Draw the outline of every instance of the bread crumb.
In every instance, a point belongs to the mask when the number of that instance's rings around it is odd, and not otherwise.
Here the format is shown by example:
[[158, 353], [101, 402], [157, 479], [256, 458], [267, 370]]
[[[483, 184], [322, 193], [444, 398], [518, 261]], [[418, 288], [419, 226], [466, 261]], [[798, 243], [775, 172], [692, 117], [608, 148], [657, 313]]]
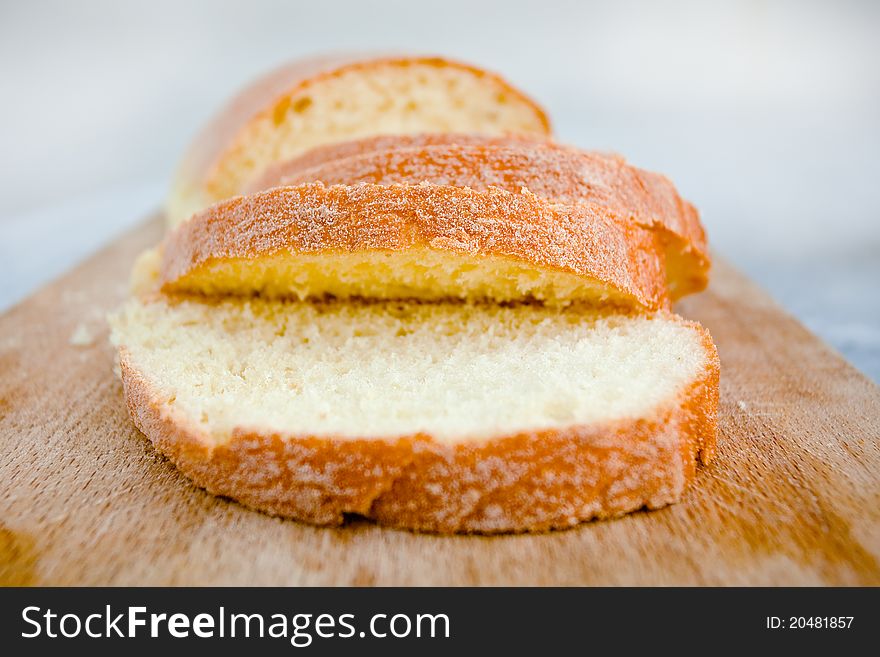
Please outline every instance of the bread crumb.
[[737, 407], [741, 410], [745, 412], [747, 411], [747, 405], [744, 401], [740, 400], [737, 403]]
[[12, 335], [0, 341], [0, 351], [10, 351], [20, 349], [22, 345], [21, 337], [17, 335]]
[[69, 343], [74, 346], [91, 346], [94, 342], [94, 337], [92, 333], [84, 323], [79, 323], [70, 338]]

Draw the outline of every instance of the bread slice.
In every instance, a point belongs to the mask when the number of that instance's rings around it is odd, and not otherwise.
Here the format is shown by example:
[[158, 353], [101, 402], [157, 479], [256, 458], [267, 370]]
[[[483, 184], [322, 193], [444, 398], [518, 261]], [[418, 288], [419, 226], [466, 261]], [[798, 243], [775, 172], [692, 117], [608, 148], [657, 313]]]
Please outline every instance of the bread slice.
[[238, 299], [218, 301], [174, 300], [158, 296], [132, 300], [111, 320], [113, 342], [118, 345], [126, 401], [137, 427], [197, 485], [266, 512], [321, 524], [341, 523], [346, 514], [360, 514], [386, 525], [439, 532], [500, 532], [545, 530], [675, 502], [693, 477], [698, 461], [708, 462], [714, 452], [719, 369], [716, 351], [706, 331], [669, 313], [627, 314], [525, 305], [388, 302], [297, 303]]
[[160, 280], [164, 293], [216, 295], [259, 295], [278, 298], [383, 298], [492, 300], [497, 302], [539, 300], [549, 304], [598, 303], [653, 309], [667, 307], [664, 253], [657, 234], [634, 223], [618, 219], [605, 208], [591, 204], [568, 206], [543, 201], [527, 191], [515, 193], [493, 188], [482, 191], [444, 185], [385, 185], [325, 186], [319, 183], [273, 189], [224, 201], [198, 214], [167, 235], [162, 248]]
[[273, 162], [287, 159], [318, 145], [376, 134], [455, 131], [499, 135], [504, 133], [547, 135], [551, 132], [546, 115], [538, 105], [501, 78], [476, 67], [436, 57], [403, 56], [369, 57], [336, 56], [300, 60], [274, 72], [242, 91], [226, 105], [194, 141], [180, 165], [167, 206], [168, 223], [174, 226], [208, 205], [239, 193], [248, 180]]
[[484, 190], [492, 186], [515, 193], [525, 188], [536, 195], [555, 203], [572, 204], [591, 203], [603, 206], [618, 216], [660, 231], [666, 250], [667, 275], [670, 295], [673, 299], [704, 289], [708, 281], [709, 260], [705, 232], [695, 207], [681, 198], [667, 177], [631, 166], [620, 156], [583, 151], [541, 139], [522, 137], [491, 137], [449, 134], [400, 136], [383, 136], [317, 148], [297, 158], [271, 166], [244, 189], [245, 194], [274, 187], [321, 181], [326, 184], [417, 184], [425, 182]]

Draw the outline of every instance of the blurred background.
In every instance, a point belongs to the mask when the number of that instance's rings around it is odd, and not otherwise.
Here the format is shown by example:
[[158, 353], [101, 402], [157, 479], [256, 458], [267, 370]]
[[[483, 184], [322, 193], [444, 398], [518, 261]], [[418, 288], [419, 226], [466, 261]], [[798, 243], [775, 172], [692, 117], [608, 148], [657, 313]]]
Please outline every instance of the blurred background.
[[447, 0], [443, 2], [336, 0], [287, 1], [251, 0], [122, 2], [109, 0], [2, 2], [0, 12], [0, 281], [0, 310], [7, 308], [155, 210], [162, 201], [178, 157], [199, 125], [243, 83], [290, 58], [337, 49], [392, 49], [451, 55], [497, 70], [538, 99], [551, 113], [559, 139], [582, 147], [619, 151], [636, 165], [665, 172], [702, 211], [713, 248], [745, 270], [786, 307], [877, 381], [880, 375], [880, 2], [743, 1], [717, 2]]

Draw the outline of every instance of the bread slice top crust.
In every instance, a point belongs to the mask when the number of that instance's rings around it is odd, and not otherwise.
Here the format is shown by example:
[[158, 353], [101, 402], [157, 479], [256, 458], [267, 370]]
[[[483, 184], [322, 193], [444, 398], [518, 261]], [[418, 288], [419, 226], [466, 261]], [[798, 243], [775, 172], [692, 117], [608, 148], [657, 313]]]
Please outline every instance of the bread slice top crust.
[[619, 218], [603, 207], [591, 203], [572, 206], [549, 203], [528, 192], [511, 193], [494, 187], [483, 191], [434, 184], [329, 186], [316, 183], [274, 189], [222, 202], [197, 215], [167, 235], [162, 247], [160, 279], [161, 291], [172, 294], [239, 295], [308, 299], [330, 296], [338, 298], [519, 301], [536, 300], [552, 305], [603, 304], [651, 309], [667, 307], [664, 251], [655, 232]]
[[241, 432], [380, 440], [423, 433], [442, 443], [482, 441], [515, 433], [612, 422], [648, 416], [675, 398], [708, 367], [716, 366], [714, 351], [704, 329], [667, 312], [623, 314], [591, 310], [551, 308], [524, 304], [513, 305], [399, 302], [277, 302], [255, 299], [198, 300], [157, 297], [131, 300], [111, 319], [113, 342], [125, 351], [131, 365], [143, 372], [173, 408], [187, 418], [209, 442], [219, 445]]
[[680, 197], [672, 183], [664, 176], [632, 167], [620, 156], [582, 151], [541, 139], [522, 137], [494, 137], [448, 134], [383, 136], [317, 148], [289, 161], [275, 164], [245, 188], [245, 194], [269, 188], [319, 181], [328, 184], [417, 184], [425, 182], [484, 190], [492, 186], [516, 193], [524, 189], [552, 202], [568, 204], [591, 203], [603, 206], [620, 217], [659, 231], [666, 247], [669, 291], [673, 299], [704, 289], [708, 281], [709, 260], [705, 232], [695, 207]]
[[497, 75], [467, 64], [438, 57], [416, 56], [357, 56], [341, 55], [298, 60], [273, 72], [241, 91], [208, 123], [189, 148], [176, 174], [167, 206], [167, 218], [171, 227], [187, 219], [196, 211], [239, 193], [246, 182], [274, 162], [288, 159], [314, 146], [378, 134], [455, 131], [491, 134], [551, 134], [547, 116], [536, 103]]

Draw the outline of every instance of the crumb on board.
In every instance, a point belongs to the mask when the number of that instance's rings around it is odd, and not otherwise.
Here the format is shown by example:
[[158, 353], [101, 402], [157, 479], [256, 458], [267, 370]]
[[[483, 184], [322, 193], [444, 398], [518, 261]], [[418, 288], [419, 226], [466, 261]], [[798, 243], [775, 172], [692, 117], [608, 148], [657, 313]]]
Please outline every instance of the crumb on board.
[[94, 336], [87, 326], [81, 322], [76, 327], [69, 340], [69, 344], [76, 346], [88, 346], [94, 343]]

